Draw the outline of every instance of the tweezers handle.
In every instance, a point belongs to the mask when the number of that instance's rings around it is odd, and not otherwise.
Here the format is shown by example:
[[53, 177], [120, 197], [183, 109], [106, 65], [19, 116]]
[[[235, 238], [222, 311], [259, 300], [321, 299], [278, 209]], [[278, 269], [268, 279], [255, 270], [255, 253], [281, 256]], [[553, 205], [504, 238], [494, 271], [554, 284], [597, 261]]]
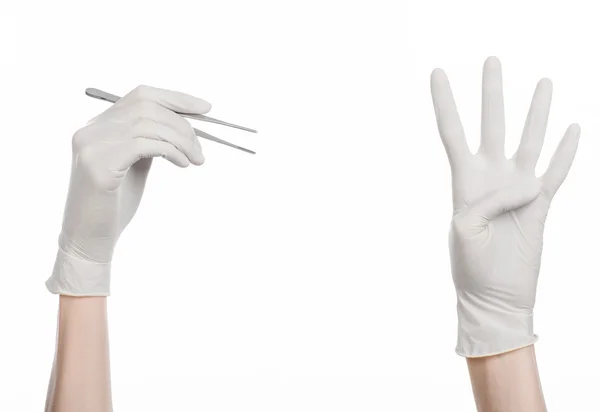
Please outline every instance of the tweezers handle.
[[92, 88], [87, 88], [85, 92], [89, 97], [91, 97], [109, 102], [114, 103], [116, 103], [120, 98], [120, 97], [103, 91], [98, 89]]

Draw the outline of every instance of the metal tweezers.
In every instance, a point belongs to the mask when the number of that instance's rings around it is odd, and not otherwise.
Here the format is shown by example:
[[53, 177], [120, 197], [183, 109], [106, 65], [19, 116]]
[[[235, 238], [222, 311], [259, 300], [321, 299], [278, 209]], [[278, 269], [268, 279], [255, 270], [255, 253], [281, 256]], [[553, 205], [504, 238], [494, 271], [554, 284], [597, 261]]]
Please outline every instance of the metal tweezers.
[[[200, 114], [194, 114], [178, 112], [174, 112], [181, 116], [202, 121], [218, 124], [254, 133], [258, 133], [256, 130], [223, 121]], [[193, 127], [195, 134], [199, 137], [219, 143], [252, 154], [256, 153], [253, 151], [239, 146], [211, 135]], [[121, 97], [93, 88], [87, 88], [85, 92], [87, 96], [101, 100], [107, 101], [115, 104]]]

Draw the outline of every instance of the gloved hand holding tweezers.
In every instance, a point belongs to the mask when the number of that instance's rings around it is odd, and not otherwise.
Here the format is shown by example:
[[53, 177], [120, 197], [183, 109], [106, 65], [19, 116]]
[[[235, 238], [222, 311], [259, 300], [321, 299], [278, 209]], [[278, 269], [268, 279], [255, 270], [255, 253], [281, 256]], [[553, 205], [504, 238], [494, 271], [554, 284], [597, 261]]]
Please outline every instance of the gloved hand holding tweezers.
[[[119, 236], [132, 219], [139, 205], [153, 158], [161, 156], [179, 167], [204, 164], [204, 158], [196, 131], [178, 112], [190, 117], [202, 117], [211, 109], [211, 105], [203, 100], [183, 93], [144, 86], [139, 86], [121, 99], [99, 91], [88, 89], [87, 93], [108, 100], [113, 99], [117, 102], [73, 135], [71, 179], [59, 242], [59, 247], [53, 272], [45, 284], [51, 293], [75, 296], [108, 296], [110, 292], [111, 258]], [[219, 123], [225, 123], [209, 118], [202, 118]]]

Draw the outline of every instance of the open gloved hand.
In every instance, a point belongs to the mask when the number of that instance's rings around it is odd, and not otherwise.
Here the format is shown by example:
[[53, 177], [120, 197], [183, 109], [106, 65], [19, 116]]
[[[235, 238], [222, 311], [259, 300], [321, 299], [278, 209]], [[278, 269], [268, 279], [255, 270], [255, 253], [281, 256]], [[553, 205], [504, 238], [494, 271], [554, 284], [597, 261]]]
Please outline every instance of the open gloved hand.
[[458, 329], [457, 354], [467, 357], [482, 357], [506, 352], [533, 344], [538, 338], [533, 332], [533, 312], [542, 251], [544, 224], [553, 197], [567, 175], [577, 150], [580, 128], [575, 124], [569, 126], [545, 173], [536, 178], [535, 169], [543, 144], [551, 104], [552, 82], [544, 78], [537, 84], [518, 150], [512, 158], [507, 159], [504, 152], [505, 124], [501, 67], [498, 58], [491, 57], [486, 60], [483, 71], [481, 142], [477, 154], [472, 154], [468, 146], [447, 77], [441, 69], [435, 69], [431, 76], [431, 91], [439, 131], [451, 165], [454, 213], [450, 233], [451, 268], [457, 295]]
[[207, 113], [212, 108], [208, 102], [182, 93], [140, 85], [74, 134], [72, 142], [72, 162], [70, 183], [56, 261], [52, 275], [45, 283], [51, 293], [75, 296], [108, 296], [110, 292], [110, 274], [113, 251], [120, 235], [133, 217], [140, 203], [153, 157], [163, 157], [179, 167], [203, 164], [204, 160], [200, 144], [190, 124], [174, 111], [197, 114]]

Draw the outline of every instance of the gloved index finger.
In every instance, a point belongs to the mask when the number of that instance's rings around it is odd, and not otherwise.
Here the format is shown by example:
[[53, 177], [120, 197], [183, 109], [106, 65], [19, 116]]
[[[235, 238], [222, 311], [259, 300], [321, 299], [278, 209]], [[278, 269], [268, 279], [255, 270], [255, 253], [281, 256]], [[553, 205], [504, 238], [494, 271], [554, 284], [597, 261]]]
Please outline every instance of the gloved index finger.
[[180, 92], [142, 85], [137, 87], [123, 97], [123, 100], [150, 100], [172, 111], [193, 114], [204, 114], [209, 112], [212, 106], [209, 102], [191, 95]]

